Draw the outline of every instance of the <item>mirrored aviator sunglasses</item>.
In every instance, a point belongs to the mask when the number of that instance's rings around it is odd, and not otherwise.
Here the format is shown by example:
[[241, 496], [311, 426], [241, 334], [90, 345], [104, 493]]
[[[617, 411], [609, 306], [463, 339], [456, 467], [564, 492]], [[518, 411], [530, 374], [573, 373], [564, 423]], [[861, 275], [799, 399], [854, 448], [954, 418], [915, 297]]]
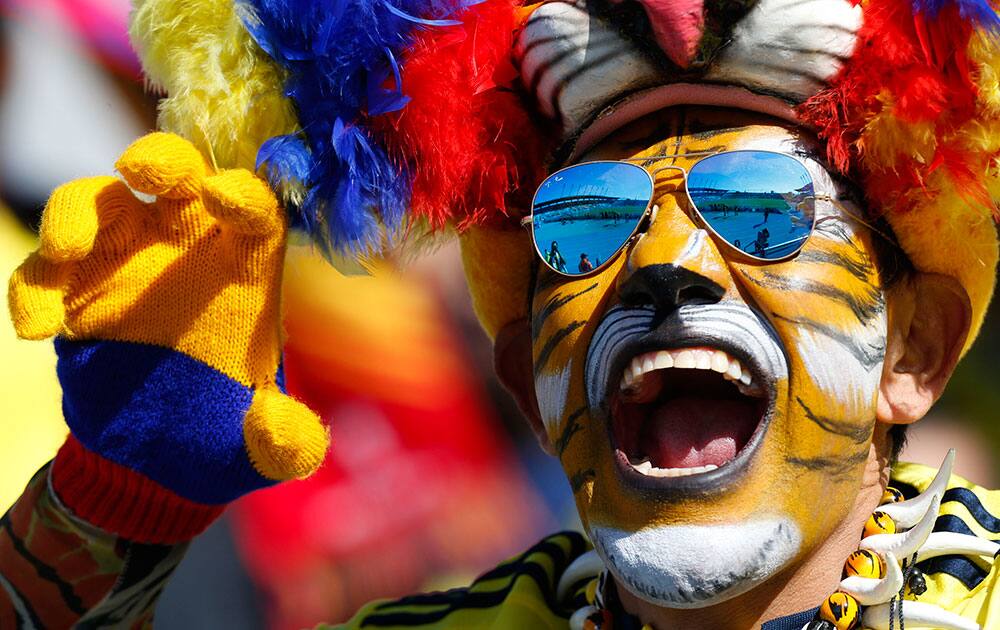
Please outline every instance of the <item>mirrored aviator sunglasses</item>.
[[[643, 157], [634, 160], [586, 162], [567, 167], [549, 176], [535, 192], [530, 215], [523, 223], [531, 226], [535, 247], [543, 262], [554, 272], [571, 277], [585, 276], [604, 268], [642, 232], [651, 220], [656, 175], [666, 171], [683, 173], [685, 189], [693, 217], [716, 237], [725, 253], [745, 262], [776, 263], [793, 258], [802, 248], [815, 227], [815, 200], [834, 200], [827, 195], [816, 196], [813, 179], [803, 163], [793, 156], [769, 151], [741, 150], [737, 151]], [[662, 166], [663, 160], [698, 158], [691, 167]], [[658, 163], [651, 171], [633, 162]]]

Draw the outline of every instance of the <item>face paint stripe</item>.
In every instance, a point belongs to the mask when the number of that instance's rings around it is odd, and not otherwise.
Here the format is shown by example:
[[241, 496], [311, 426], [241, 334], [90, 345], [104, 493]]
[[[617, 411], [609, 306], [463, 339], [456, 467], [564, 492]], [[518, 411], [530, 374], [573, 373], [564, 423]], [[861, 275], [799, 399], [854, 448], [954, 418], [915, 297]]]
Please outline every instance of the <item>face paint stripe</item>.
[[857, 452], [834, 457], [815, 457], [809, 458], [787, 457], [786, 462], [813, 471], [824, 472], [839, 477], [849, 474], [854, 471], [856, 467], [868, 459], [868, 448]]
[[588, 74], [592, 75], [601, 72], [600, 67], [622, 59], [623, 55], [627, 53], [627, 48], [621, 46], [621, 41], [610, 41], [618, 46], [609, 50], [587, 50], [594, 55], [588, 59], [587, 63], [559, 78], [556, 86], [551, 95], [550, 99], [553, 111], [561, 113], [560, 103], [563, 93], [569, 85], [582, 76]]
[[573, 371], [573, 361], [569, 360], [562, 369], [554, 373], [543, 373], [536, 376], [535, 381], [535, 386], [539, 413], [547, 432], [551, 436], [562, 421], [565, 412], [570, 386], [570, 381]]
[[584, 320], [577, 320], [557, 331], [547, 340], [539, 352], [535, 365], [534, 373], [536, 378], [540, 375], [557, 346], [570, 335], [581, 327], [585, 326], [587, 322]]
[[[627, 341], [648, 332], [654, 319], [655, 312], [650, 308], [634, 308], [615, 307], [609, 311], [598, 327], [597, 331], [591, 340], [585, 372], [589, 401], [592, 405], [595, 399], [593, 394], [601, 388], [600, 375], [606, 374], [610, 369], [610, 361], [615, 349]], [[625, 322], [641, 321], [643, 323], [624, 326]]]
[[863, 426], [858, 426], [848, 422], [840, 421], [825, 417], [821, 417], [814, 413], [801, 397], [796, 397], [798, 404], [802, 407], [807, 419], [811, 421], [827, 432], [846, 437], [858, 444], [866, 443], [870, 439], [873, 429], [873, 425]]
[[533, 318], [532, 327], [534, 339], [537, 340], [545, 323], [549, 317], [561, 308], [569, 304], [578, 298], [592, 291], [600, 285], [595, 282], [587, 288], [575, 293], [568, 295], [557, 295], [548, 300], [546, 304], [537, 315]]
[[575, 472], [570, 478], [570, 483], [573, 494], [577, 494], [588, 481], [592, 480], [596, 477], [596, 473], [594, 469], [589, 469]]
[[588, 406], [583, 406], [572, 413], [566, 420], [562, 431], [559, 437], [554, 444], [557, 454], [561, 458], [573, 437], [583, 428], [578, 420], [588, 411]]
[[694, 256], [695, 252], [701, 248], [707, 237], [707, 232], [702, 229], [695, 229], [689, 237], [684, 250], [672, 264], [679, 266], [684, 266], [684, 264]]
[[810, 250], [812, 251], [802, 251], [796, 259], [797, 262], [820, 264], [828, 264], [840, 267], [859, 280], [868, 282], [874, 272], [873, 266], [837, 251]]
[[789, 317], [774, 313], [775, 318], [803, 328], [811, 330], [823, 335], [838, 343], [846, 350], [868, 371], [880, 367], [884, 358], [885, 345], [874, 345], [868, 342], [863, 345], [850, 336], [832, 327], [807, 318]]
[[[630, 335], [638, 331], [644, 332], [649, 330], [649, 325], [652, 321], [652, 317], [642, 319], [635, 317], [631, 317], [620, 320], [623, 326], [615, 330], [606, 329], [602, 331], [599, 337], [595, 335], [595, 339], [592, 343], [596, 348], [608, 342], [608, 338], [617, 335]], [[636, 324], [628, 324], [625, 322], [638, 321]]]
[[605, 318], [599, 326], [591, 342], [591, 346], [597, 346], [605, 343], [607, 336], [613, 334], [620, 334], [622, 329], [616, 329], [616, 326], [624, 326], [628, 323], [636, 321], [641, 322], [641, 326], [647, 326], [653, 320], [655, 313], [651, 308], [633, 309], [616, 308], [609, 311]]
[[863, 295], [854, 295], [847, 291], [823, 283], [801, 278], [792, 279], [769, 272], [761, 272], [759, 277], [740, 269], [741, 276], [754, 284], [763, 288], [769, 289], [804, 293], [829, 299], [843, 304], [853, 313], [860, 323], [866, 324], [886, 311], [882, 292], [872, 285], [866, 282]]
[[[607, 374], [610, 369], [610, 362], [614, 349], [635, 337], [641, 336], [649, 331], [652, 318], [644, 324], [619, 328], [605, 337], [600, 344], [592, 344], [591, 352], [600, 357], [598, 365], [587, 371], [588, 378], [592, 375]], [[600, 384], [594, 385], [588, 381], [588, 389], [592, 385], [600, 388]]]

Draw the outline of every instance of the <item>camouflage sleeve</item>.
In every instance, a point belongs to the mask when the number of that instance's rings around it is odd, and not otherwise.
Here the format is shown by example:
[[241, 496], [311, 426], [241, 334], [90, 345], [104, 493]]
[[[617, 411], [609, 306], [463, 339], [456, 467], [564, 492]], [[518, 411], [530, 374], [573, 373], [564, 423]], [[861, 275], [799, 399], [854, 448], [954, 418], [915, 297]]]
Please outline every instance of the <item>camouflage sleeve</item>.
[[167, 581], [185, 552], [187, 545], [167, 546], [132, 543], [90, 526], [71, 515], [50, 489], [47, 465], [36, 474], [17, 503], [0, 519], [0, 628], [65, 628], [75, 625], [81, 628], [111, 627], [150, 628], [155, 604]]

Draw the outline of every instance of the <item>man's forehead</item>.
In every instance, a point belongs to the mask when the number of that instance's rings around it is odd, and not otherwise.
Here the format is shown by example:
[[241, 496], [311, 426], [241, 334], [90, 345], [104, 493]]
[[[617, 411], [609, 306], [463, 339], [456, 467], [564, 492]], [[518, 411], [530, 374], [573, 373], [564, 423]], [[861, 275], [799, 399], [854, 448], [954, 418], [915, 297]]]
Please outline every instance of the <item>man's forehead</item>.
[[723, 150], [737, 148], [759, 148], [820, 157], [821, 148], [810, 133], [787, 122], [759, 113], [727, 108], [686, 106], [666, 109], [642, 117], [620, 128], [588, 151], [580, 161], [594, 160], [596, 156], [609, 157], [612, 153], [619, 157], [631, 157], [641, 153], [671, 155], [710, 150]]

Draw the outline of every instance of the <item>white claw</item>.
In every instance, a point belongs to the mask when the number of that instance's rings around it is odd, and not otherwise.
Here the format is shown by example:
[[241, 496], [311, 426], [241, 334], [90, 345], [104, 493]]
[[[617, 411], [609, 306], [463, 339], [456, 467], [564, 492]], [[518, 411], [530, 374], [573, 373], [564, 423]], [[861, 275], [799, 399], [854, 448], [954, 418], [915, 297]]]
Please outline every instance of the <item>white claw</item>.
[[994, 556], [1000, 549], [1000, 545], [984, 538], [951, 532], [932, 532], [928, 538], [918, 551], [917, 562], [944, 555], [965, 555]]
[[887, 602], [897, 595], [903, 585], [903, 575], [899, 564], [892, 552], [885, 555], [886, 575], [880, 579], [867, 578], [859, 576], [850, 576], [841, 581], [840, 590], [854, 596], [863, 607]]
[[955, 449], [951, 449], [945, 457], [939, 470], [935, 477], [923, 493], [913, 498], [902, 502], [880, 506], [878, 509], [891, 517], [900, 528], [909, 528], [916, 524], [927, 511], [927, 507], [935, 496], [943, 496], [951, 476], [955, 459]]
[[594, 606], [586, 606], [575, 611], [569, 619], [569, 624], [570, 630], [583, 630], [587, 618], [599, 610]]
[[[976, 622], [947, 611], [937, 606], [923, 602], [903, 600], [902, 605], [902, 615], [907, 627], [931, 628], [941, 630], [982, 630]], [[873, 606], [869, 606], [864, 609], [862, 620], [862, 626], [874, 630], [889, 630], [890, 603]]]
[[923, 517], [913, 528], [906, 532], [894, 534], [876, 534], [863, 539], [860, 544], [860, 548], [871, 550], [885, 557], [890, 553], [895, 554], [897, 557], [907, 559], [925, 543], [931, 532], [938, 515], [941, 497], [935, 496]]
[[569, 591], [572, 586], [585, 578], [598, 576], [604, 569], [603, 562], [594, 550], [585, 553], [572, 562], [563, 573], [559, 581], [557, 588], [557, 601], [566, 601], [569, 596]]

